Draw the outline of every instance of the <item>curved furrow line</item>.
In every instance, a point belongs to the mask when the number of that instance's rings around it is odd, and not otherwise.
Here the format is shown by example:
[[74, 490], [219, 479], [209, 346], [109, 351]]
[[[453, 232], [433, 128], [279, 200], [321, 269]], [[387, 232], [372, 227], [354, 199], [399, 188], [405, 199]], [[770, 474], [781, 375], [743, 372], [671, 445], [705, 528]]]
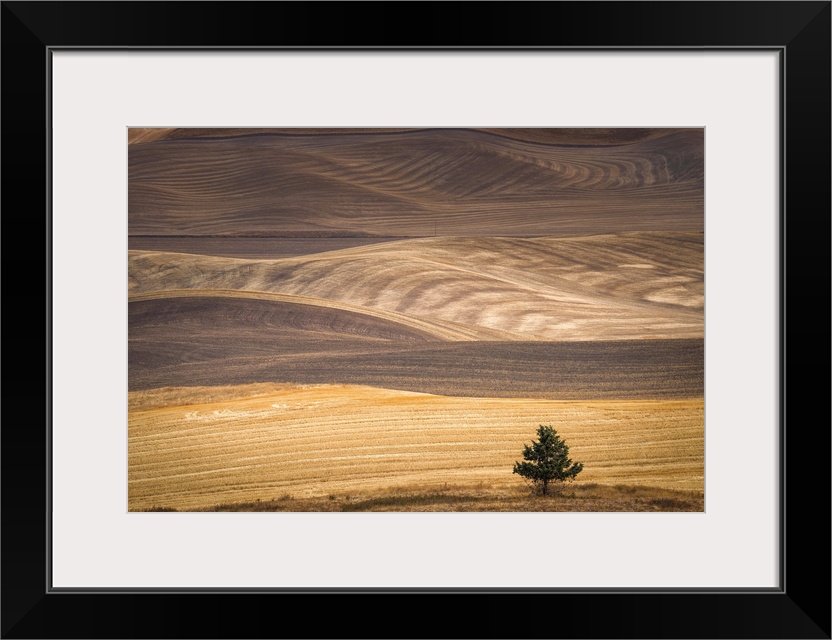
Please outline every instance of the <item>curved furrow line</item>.
[[[462, 267], [452, 262], [433, 258], [417, 258], [426, 262], [434, 262], [452, 271], [458, 271], [479, 277], [486, 276], [495, 280], [513, 285], [518, 292], [527, 292], [531, 296], [539, 295], [549, 299], [581, 305], [597, 305], [598, 301], [615, 298], [617, 303], [626, 307], [642, 309], [648, 301], [647, 295], [659, 296], [669, 288], [663, 284], [672, 280], [673, 288], [678, 290], [678, 283], [705, 288], [700, 275], [693, 273], [687, 276], [651, 277], [647, 283], [636, 282], [627, 274], [620, 273], [620, 265], [611, 265], [619, 268], [598, 274], [603, 279], [594, 281], [592, 295], [586, 294], [585, 277], [582, 288], [555, 272], [535, 274], [521, 267], [511, 266], [492, 266], [489, 262], [475, 270]], [[692, 302], [683, 297], [681, 304], [688, 306], [695, 306], [697, 302]], [[601, 282], [605, 288], [600, 292], [597, 287]]]
[[667, 159], [663, 154], [655, 153], [643, 155], [633, 154], [623, 155], [619, 152], [605, 150], [605, 155], [599, 155], [597, 149], [530, 149], [516, 148], [511, 145], [495, 146], [491, 143], [484, 142], [476, 146], [483, 154], [505, 157], [519, 165], [534, 169], [529, 175], [537, 177], [541, 184], [552, 183], [552, 178], [561, 178], [555, 184], [560, 188], [572, 186], [608, 188], [639, 187], [677, 179], [669, 174]]
[[391, 194], [402, 194], [411, 198], [416, 194], [423, 194], [433, 200], [439, 200], [443, 192], [440, 186], [451, 180], [453, 176], [466, 169], [474, 158], [464, 154], [447, 155], [435, 152], [418, 158], [411, 156], [400, 158], [391, 158], [386, 161], [344, 165], [322, 158], [320, 160], [322, 168], [317, 169], [320, 175], [333, 178], [345, 183], [359, 185]]

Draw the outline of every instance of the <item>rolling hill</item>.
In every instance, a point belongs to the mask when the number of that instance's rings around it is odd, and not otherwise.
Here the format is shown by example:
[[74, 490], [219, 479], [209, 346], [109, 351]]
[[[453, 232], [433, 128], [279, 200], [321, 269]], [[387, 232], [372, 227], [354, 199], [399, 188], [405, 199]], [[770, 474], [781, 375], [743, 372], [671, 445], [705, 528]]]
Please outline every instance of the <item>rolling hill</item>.
[[504, 130], [430, 129], [320, 132], [305, 135], [270, 131], [177, 130], [137, 131], [129, 148], [129, 235], [252, 236], [415, 236], [576, 235], [630, 230], [703, 231], [704, 146], [702, 129], [598, 130]]
[[638, 233], [578, 238], [427, 238], [398, 241], [279, 260], [250, 260], [157, 252], [130, 251], [129, 261], [129, 291], [131, 296], [149, 292], [193, 289], [205, 291], [228, 290], [275, 293], [319, 299], [446, 324], [451, 332], [461, 325], [473, 331], [478, 339], [551, 340], [555, 341], [684, 338], [703, 338], [704, 270], [703, 236], [696, 233]]

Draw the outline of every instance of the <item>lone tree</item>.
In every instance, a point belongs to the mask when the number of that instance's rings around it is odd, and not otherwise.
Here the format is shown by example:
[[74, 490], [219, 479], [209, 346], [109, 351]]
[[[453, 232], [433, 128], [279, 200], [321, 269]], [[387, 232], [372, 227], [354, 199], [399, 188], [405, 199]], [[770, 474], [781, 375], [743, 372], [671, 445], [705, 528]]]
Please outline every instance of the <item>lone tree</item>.
[[525, 444], [523, 452], [524, 462], [515, 462], [513, 472], [531, 481], [535, 486], [542, 484], [542, 494], [546, 496], [549, 483], [553, 481], [560, 482], [571, 481], [583, 470], [583, 464], [579, 462], [573, 463], [568, 456], [569, 448], [551, 425], [540, 425], [537, 431], [540, 441], [532, 441], [531, 446]]

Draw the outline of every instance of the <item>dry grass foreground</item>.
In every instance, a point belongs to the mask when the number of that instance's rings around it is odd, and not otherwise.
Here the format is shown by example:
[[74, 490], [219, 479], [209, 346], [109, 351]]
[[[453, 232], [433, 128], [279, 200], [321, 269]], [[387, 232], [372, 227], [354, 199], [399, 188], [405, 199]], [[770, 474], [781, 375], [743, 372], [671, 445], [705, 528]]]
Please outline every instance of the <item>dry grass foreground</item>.
[[[521, 511], [541, 508], [542, 502], [531, 503], [523, 480], [510, 472], [524, 445], [531, 441], [539, 424], [553, 424], [570, 446], [573, 459], [585, 463], [585, 470], [569, 490], [572, 498], [590, 497], [594, 502], [575, 499], [556, 508], [570, 510], [619, 510], [604, 489], [616, 494], [615, 484], [656, 488], [630, 497], [631, 509], [668, 507], [701, 512], [704, 483], [704, 400], [568, 401], [449, 397], [351, 385], [294, 385], [265, 383], [233, 387], [161, 389], [129, 393], [129, 510], [207, 510], [222, 505], [256, 511], [262, 502], [284, 510], [330, 510], [321, 504], [342, 510], [346, 501], [368, 510], [464, 510], [477, 504], [489, 510]], [[678, 491], [692, 492], [693, 500], [680, 500]], [[450, 489], [452, 498], [435, 498]]]

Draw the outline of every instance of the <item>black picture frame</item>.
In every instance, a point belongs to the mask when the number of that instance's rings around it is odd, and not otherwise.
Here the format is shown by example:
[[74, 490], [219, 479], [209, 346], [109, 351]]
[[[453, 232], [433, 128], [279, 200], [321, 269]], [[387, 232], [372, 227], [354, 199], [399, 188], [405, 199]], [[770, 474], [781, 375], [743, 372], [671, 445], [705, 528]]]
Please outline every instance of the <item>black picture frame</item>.
[[[830, 325], [830, 2], [743, 2], [325, 3], [259, 2], [2, 2], [2, 248], [4, 320], [2, 464], [2, 604], [2, 638], [314, 637], [830, 638]], [[48, 578], [50, 375], [50, 112], [48, 100], [51, 51], [67, 47], [94, 49], [141, 47], [196, 49], [263, 47], [294, 48], [458, 48], [470, 50], [544, 48], [745, 50], [778, 50], [781, 64], [781, 196], [780, 315], [781, 531], [780, 588], [769, 590], [616, 590], [448, 592], [431, 590], [282, 592], [214, 590], [178, 592], [55, 592]], [[310, 621], [306, 605], [320, 608], [320, 614]]]

